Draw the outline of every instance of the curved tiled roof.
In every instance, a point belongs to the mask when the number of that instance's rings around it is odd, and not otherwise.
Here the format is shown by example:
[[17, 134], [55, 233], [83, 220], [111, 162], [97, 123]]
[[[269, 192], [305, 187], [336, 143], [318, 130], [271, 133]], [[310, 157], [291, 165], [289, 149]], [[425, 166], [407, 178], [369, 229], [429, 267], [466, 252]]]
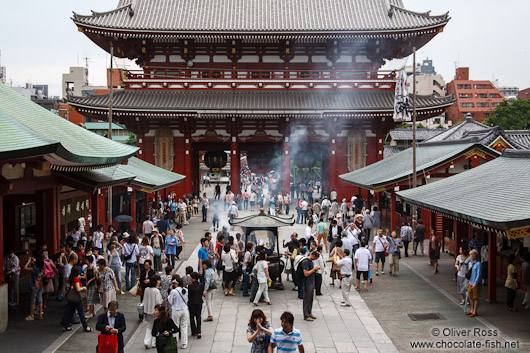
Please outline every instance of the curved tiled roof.
[[90, 27], [134, 31], [166, 32], [195, 32], [256, 33], [271, 32], [275, 33], [298, 32], [361, 32], [404, 31], [412, 29], [426, 29], [445, 25], [449, 19], [448, 14], [433, 17], [428, 13], [418, 13], [404, 9], [402, 0], [177, 0], [120, 0], [117, 9], [105, 12], [95, 12], [87, 16], [74, 13], [73, 19], [76, 24]]
[[[505, 150], [502, 156], [494, 160], [458, 174], [430, 184], [396, 193], [404, 200], [425, 208], [483, 225], [503, 230], [526, 226], [530, 226], [530, 188], [528, 174], [530, 170], [530, 151]], [[492, 207], [492, 205], [503, 205], [500, 207]]]
[[[412, 175], [413, 149], [409, 148], [403, 151], [358, 170], [345, 174], [339, 176], [340, 179], [348, 183], [369, 189], [375, 189], [381, 187], [390, 187], [396, 183], [407, 179], [412, 180]], [[466, 140], [432, 143], [417, 144], [416, 157], [417, 174], [421, 174], [427, 172], [439, 166], [450, 162], [468, 151], [475, 149], [480, 149], [493, 156], [497, 156], [498, 152], [480, 144], [475, 140], [470, 139]]]
[[[315, 111], [372, 112], [392, 112], [394, 108], [394, 91], [390, 90], [382, 91], [187, 91], [165, 90], [152, 91], [144, 90], [121, 90], [113, 93], [113, 107], [117, 110], [146, 111], [177, 112], [190, 111], [194, 112], [201, 111], [273, 111], [310, 113]], [[68, 97], [69, 103], [77, 107], [108, 109], [108, 94], [102, 95], [91, 95], [83, 97]], [[417, 109], [425, 109], [450, 106], [453, 102], [453, 97], [417, 96]]]
[[115, 142], [87, 130], [72, 123], [45, 109], [19, 94], [7, 86], [0, 84], [0, 160], [19, 158], [26, 158], [47, 155], [54, 165], [69, 166], [106, 165], [120, 163], [126, 160], [136, 153], [138, 148]]

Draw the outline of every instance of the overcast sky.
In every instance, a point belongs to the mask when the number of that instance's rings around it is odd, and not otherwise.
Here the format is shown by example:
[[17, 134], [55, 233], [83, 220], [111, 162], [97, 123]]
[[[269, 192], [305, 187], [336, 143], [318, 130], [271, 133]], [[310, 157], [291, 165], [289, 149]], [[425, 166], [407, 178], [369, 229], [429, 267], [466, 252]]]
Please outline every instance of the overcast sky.
[[[518, 0], [404, 0], [406, 8], [416, 11], [429, 11], [434, 15], [449, 11], [452, 19], [443, 31], [417, 53], [418, 62], [427, 57], [433, 59], [437, 72], [442, 74], [447, 82], [453, 79], [455, 65], [471, 67], [471, 79], [498, 79], [501, 86], [518, 86], [521, 90], [530, 86], [530, 43], [528, 36], [530, 25], [528, 18], [530, 11], [530, 1]], [[84, 58], [89, 57], [89, 81], [95, 85], [106, 85], [105, 69], [108, 55], [77, 30], [70, 18], [73, 10], [81, 14], [89, 14], [91, 10], [102, 11], [113, 9], [118, 0], [56, 0], [44, 1], [18, 0], [5, 2], [2, 7], [2, 20], [0, 26], [1, 65], [7, 67], [7, 79], [17, 86], [30, 82], [37, 84], [49, 84], [52, 95], [61, 95], [61, 76], [71, 66], [85, 66]], [[127, 61], [118, 59], [118, 66], [133, 65]], [[390, 64], [399, 67], [404, 61]]]

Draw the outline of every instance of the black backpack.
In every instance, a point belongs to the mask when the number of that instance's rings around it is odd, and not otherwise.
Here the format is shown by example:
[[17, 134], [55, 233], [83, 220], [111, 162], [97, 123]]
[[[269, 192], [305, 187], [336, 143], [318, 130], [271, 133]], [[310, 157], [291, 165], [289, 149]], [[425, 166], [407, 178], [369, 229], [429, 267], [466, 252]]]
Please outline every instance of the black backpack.
[[306, 261], [310, 261], [306, 258], [305, 258], [301, 260], [297, 267], [296, 271], [296, 275], [298, 279], [304, 279], [305, 277], [303, 266], [303, 262]]
[[252, 273], [254, 267], [256, 263], [257, 254], [252, 254], [251, 258], [247, 264], [246, 270], [248, 274]]

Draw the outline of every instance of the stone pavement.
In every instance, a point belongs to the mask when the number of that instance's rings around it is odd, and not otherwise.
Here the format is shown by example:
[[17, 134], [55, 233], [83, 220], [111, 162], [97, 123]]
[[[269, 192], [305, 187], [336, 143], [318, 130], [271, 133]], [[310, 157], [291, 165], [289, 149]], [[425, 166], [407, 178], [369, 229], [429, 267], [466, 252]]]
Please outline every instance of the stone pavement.
[[[372, 290], [368, 295], [361, 294], [364, 300], [385, 331], [392, 340], [400, 352], [422, 351], [411, 347], [411, 342], [429, 342], [452, 341], [462, 342], [475, 340], [486, 344], [486, 341], [498, 341], [504, 348], [493, 348], [469, 349], [469, 351], [486, 352], [525, 352], [530, 351], [529, 346], [524, 343], [530, 336], [528, 332], [529, 313], [512, 313], [507, 311], [504, 303], [491, 304], [482, 299], [479, 309], [479, 316], [472, 318], [464, 315], [464, 307], [459, 304], [461, 298], [456, 292], [456, 283], [452, 279], [454, 262], [453, 257], [442, 253], [440, 261], [440, 273], [436, 275], [431, 274], [433, 268], [429, 264], [428, 256], [418, 257], [401, 258], [399, 277], [390, 277], [388, 273], [388, 265], [385, 271], [385, 275], [374, 276], [374, 282], [371, 286]], [[471, 329], [471, 336], [459, 337], [452, 333], [447, 331], [448, 335], [433, 336], [433, 330], [449, 329], [466, 330]], [[441, 320], [412, 321], [408, 314], [438, 313], [442, 316]], [[496, 331], [498, 336], [474, 336], [474, 329]], [[519, 349], [504, 349], [505, 342], [517, 342], [519, 340]], [[526, 325], [509, 319], [514, 315], [525, 321]], [[486, 298], [488, 288], [482, 288], [482, 298]], [[455, 349], [437, 349], [436, 352], [453, 351]]]
[[[302, 301], [297, 298], [296, 292], [291, 291], [293, 282], [285, 282], [285, 291], [270, 290], [269, 294], [273, 305], [260, 304], [260, 308], [264, 311], [274, 328], [280, 327], [280, 314], [285, 311], [291, 311], [295, 317], [295, 327], [301, 330], [306, 352], [397, 352], [396, 348], [368, 307], [357, 291], [353, 290], [350, 296], [352, 307], [344, 308], [340, 306], [341, 292], [338, 287], [329, 287], [329, 276], [324, 276], [323, 296], [315, 297], [313, 313], [318, 319], [313, 322], [307, 322], [303, 320], [302, 307]], [[224, 297], [219, 284], [214, 301], [214, 321], [203, 323], [202, 328], [202, 339], [189, 337], [188, 349], [179, 349], [179, 352], [202, 352], [237, 353], [250, 351], [250, 344], [246, 339], [246, 330], [251, 313], [255, 307], [237, 291], [238, 296]], [[143, 323], [126, 346], [126, 352], [145, 352], [143, 345], [143, 339], [145, 328]], [[302, 235], [304, 226], [299, 224], [294, 227], [281, 228], [280, 245], [294, 230]], [[196, 250], [178, 272], [182, 275], [184, 267], [189, 265], [196, 267], [198, 246]], [[207, 315], [203, 312], [203, 319]]]

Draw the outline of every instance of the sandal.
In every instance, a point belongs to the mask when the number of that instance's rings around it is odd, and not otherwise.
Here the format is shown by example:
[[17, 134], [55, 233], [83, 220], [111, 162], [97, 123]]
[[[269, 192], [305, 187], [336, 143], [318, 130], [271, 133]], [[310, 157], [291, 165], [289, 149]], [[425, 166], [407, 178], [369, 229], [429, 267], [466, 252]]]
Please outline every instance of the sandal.
[[84, 328], [84, 332], [92, 332], [92, 329], [91, 328], [87, 326], [88, 327]]
[[70, 327], [65, 327], [67, 328], [63, 328], [63, 332], [70, 331], [72, 331], [72, 328]]

